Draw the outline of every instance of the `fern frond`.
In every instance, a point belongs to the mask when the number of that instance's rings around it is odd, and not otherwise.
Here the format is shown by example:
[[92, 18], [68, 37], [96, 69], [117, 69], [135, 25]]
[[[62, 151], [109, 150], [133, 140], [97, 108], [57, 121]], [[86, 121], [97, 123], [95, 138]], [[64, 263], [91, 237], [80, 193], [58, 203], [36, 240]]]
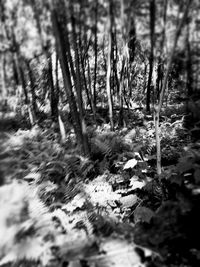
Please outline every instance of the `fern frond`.
[[33, 187], [30, 188], [27, 184], [23, 183], [14, 182], [9, 185], [5, 185], [0, 188], [0, 211], [1, 215], [0, 220], [0, 237], [1, 241], [0, 246], [0, 257], [1, 259], [0, 264], [4, 264], [13, 261], [17, 261], [21, 259], [40, 260], [44, 252], [49, 249], [49, 243], [44, 240], [44, 236], [48, 234], [52, 229], [51, 217], [49, 211], [39, 199], [36, 192]]
[[79, 183], [74, 186], [75, 185], [68, 185], [65, 189], [64, 195], [64, 199], [65, 201], [69, 201], [73, 198], [78, 194], [83, 191], [83, 187], [84, 188], [82, 184], [82, 183], [79, 182]]
[[109, 143], [107, 142], [102, 142], [102, 141], [97, 139], [97, 138], [91, 140], [91, 155], [92, 159], [97, 159], [101, 161], [104, 157], [108, 157], [112, 154], [112, 150]]
[[96, 173], [94, 172], [96, 172], [94, 164], [94, 162], [90, 160], [86, 159], [87, 160], [83, 160], [81, 161], [80, 170], [80, 174], [83, 179], [86, 178], [92, 178], [94, 177]]

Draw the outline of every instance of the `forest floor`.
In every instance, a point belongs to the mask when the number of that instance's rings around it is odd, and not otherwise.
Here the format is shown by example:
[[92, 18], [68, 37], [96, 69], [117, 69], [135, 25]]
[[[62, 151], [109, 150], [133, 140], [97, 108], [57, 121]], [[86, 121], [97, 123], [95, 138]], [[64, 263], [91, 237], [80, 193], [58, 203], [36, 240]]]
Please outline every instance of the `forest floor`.
[[192, 140], [191, 132], [186, 128], [182, 108], [174, 109], [167, 109], [161, 119], [162, 174], [159, 178], [156, 173], [156, 148], [153, 118], [138, 110], [132, 111], [127, 114], [127, 126], [112, 132], [104, 117], [104, 123], [96, 127], [88, 127], [89, 138], [91, 147], [91, 158], [82, 156], [79, 149], [76, 145], [74, 133], [68, 126], [66, 140], [63, 144], [60, 139], [59, 128], [48, 119], [28, 130], [24, 121], [12, 116], [5, 116], [1, 119], [0, 136], [0, 204], [1, 217], [0, 222], [0, 265], [9, 266], [115, 266], [199, 266], [200, 257], [198, 208], [200, 203], [200, 156], [198, 139]]

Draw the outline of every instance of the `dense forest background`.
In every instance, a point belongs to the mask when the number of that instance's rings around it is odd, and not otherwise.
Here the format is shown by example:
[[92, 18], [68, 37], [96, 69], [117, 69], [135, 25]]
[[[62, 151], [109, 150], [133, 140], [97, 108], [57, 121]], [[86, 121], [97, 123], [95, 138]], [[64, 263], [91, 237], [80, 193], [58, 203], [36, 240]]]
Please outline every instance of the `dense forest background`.
[[200, 202], [200, 5], [198, 0], [70, 0], [5, 0], [0, 2], [0, 161], [0, 266], [90, 266], [199, 266], [200, 262], [199, 227], [198, 210]]

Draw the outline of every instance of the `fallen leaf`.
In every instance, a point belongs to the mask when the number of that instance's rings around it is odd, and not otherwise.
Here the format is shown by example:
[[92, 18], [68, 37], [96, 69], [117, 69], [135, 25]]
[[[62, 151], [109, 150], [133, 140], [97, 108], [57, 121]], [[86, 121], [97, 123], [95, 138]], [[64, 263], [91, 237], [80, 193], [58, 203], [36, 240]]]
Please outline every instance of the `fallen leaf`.
[[131, 207], [135, 204], [136, 204], [138, 198], [137, 197], [137, 196], [132, 194], [132, 195], [125, 196], [120, 198], [119, 201], [121, 204], [123, 208], [127, 208]]
[[132, 190], [139, 188], [140, 189], [145, 186], [145, 182], [143, 181], [136, 181], [131, 179], [130, 184]]
[[132, 159], [127, 162], [126, 163], [124, 166], [124, 170], [127, 169], [134, 168], [137, 164], [137, 160], [136, 159]]

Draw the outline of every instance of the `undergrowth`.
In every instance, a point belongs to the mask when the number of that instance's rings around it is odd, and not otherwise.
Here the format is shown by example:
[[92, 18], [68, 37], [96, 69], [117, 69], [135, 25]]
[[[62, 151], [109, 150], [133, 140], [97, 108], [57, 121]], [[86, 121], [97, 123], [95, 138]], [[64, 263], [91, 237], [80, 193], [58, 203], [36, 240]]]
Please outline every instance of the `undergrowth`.
[[198, 227], [199, 222], [196, 216], [199, 203], [199, 183], [200, 165], [199, 142], [191, 142], [191, 137], [184, 125], [183, 118], [176, 119], [165, 117], [161, 122], [161, 139], [163, 172], [161, 178], [156, 175], [156, 151], [153, 118], [146, 119], [138, 112], [135, 116], [143, 117], [142, 125], [120, 129], [113, 134], [104, 123], [95, 130], [91, 129], [90, 139], [91, 155], [87, 158], [82, 156], [73, 138], [73, 133], [69, 131], [66, 142], [61, 144], [59, 133], [55, 127], [44, 127], [36, 126], [29, 130], [18, 130], [14, 135], [10, 133], [4, 134], [4, 141], [1, 145], [1, 172], [5, 185], [0, 188], [1, 216], [0, 222], [1, 246], [1, 265], [10, 266], [67, 266], [67, 264], [80, 264], [77, 266], [111, 266], [111, 261], [118, 267], [123, 261], [123, 266], [182, 266], [198, 266], [199, 262]]

